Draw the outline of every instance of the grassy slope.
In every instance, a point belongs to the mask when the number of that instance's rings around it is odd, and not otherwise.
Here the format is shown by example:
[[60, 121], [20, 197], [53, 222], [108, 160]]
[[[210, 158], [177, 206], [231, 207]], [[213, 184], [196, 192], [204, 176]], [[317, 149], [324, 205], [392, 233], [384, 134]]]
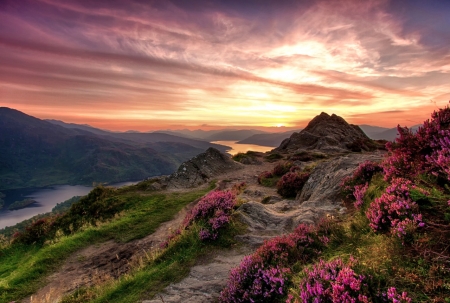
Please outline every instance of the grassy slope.
[[125, 200], [128, 206], [126, 211], [118, 218], [97, 227], [88, 227], [82, 231], [68, 237], [62, 237], [55, 243], [47, 244], [42, 247], [34, 245], [14, 245], [0, 250], [0, 302], [8, 302], [19, 299], [31, 294], [42, 286], [45, 277], [57, 269], [68, 256], [78, 250], [94, 243], [99, 243], [111, 239], [121, 242], [126, 242], [143, 237], [155, 231], [160, 224], [172, 218], [183, 207], [204, 194], [210, 189], [204, 189], [182, 194], [153, 194], [149, 196], [143, 196], [135, 192], [126, 192], [118, 193], [118, 197]]

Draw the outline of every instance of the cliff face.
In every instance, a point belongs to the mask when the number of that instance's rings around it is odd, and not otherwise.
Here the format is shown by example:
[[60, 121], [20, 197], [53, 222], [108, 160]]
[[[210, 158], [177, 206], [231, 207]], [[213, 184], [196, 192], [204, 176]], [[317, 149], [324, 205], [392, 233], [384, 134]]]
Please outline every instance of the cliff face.
[[374, 145], [372, 140], [368, 138], [362, 130], [358, 126], [347, 123], [343, 118], [333, 114], [331, 116], [323, 112], [311, 120], [305, 129], [298, 133], [292, 134], [290, 138], [284, 140], [277, 149], [279, 151], [288, 151], [292, 152], [298, 150], [319, 150], [325, 152], [338, 152], [353, 151], [358, 152], [364, 150], [372, 150]]

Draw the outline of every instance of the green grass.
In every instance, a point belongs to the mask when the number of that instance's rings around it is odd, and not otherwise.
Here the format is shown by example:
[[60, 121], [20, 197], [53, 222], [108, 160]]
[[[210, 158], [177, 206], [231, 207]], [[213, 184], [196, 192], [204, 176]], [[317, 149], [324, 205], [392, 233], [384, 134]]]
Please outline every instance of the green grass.
[[183, 232], [182, 235], [158, 256], [154, 259], [149, 259], [145, 261], [143, 265], [132, 272], [118, 279], [102, 285], [81, 289], [75, 293], [64, 298], [62, 303], [102, 302], [119, 303], [137, 302], [146, 299], [150, 299], [171, 283], [175, 283], [181, 281], [189, 272], [191, 268], [199, 259], [203, 259], [208, 255], [215, 255], [215, 251], [218, 249], [228, 248], [235, 243], [234, 236], [243, 232], [243, 226], [238, 223], [233, 223], [223, 231], [217, 241], [205, 243], [199, 240], [198, 233], [200, 229], [199, 225], [194, 225], [188, 230]]
[[22, 245], [16, 244], [0, 250], [0, 302], [8, 302], [26, 297], [36, 291], [39, 287], [43, 286], [44, 278], [58, 268], [66, 258], [76, 251], [93, 244], [113, 239], [119, 242], [126, 242], [143, 237], [155, 231], [160, 224], [171, 219], [174, 215], [186, 205], [205, 194], [210, 188], [181, 194], [177, 193], [171, 194], [155, 194], [148, 196], [142, 196], [137, 193], [124, 193], [119, 198], [124, 199], [126, 203], [126, 209], [119, 217], [95, 227], [87, 227], [83, 230], [70, 236], [58, 238], [54, 243], [47, 243], [43, 246], [33, 245]]

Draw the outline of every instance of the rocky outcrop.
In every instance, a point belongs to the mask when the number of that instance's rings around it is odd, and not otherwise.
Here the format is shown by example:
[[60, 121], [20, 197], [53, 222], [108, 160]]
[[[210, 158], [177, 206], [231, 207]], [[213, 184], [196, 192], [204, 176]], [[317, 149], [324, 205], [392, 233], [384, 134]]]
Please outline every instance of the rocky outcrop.
[[348, 124], [343, 118], [333, 114], [331, 116], [323, 112], [308, 123], [308, 126], [300, 132], [292, 134], [290, 138], [284, 140], [276, 150], [281, 151], [315, 150], [319, 150], [327, 153], [354, 151], [358, 152], [364, 150], [373, 150], [375, 146], [374, 142], [366, 136], [364, 132], [356, 125]]
[[180, 165], [177, 171], [165, 179], [168, 188], [193, 188], [208, 182], [218, 175], [231, 171], [242, 169], [245, 166], [234, 161], [227, 155], [214, 148], [209, 148], [206, 152], [202, 153]]
[[308, 180], [304, 186], [301, 192], [296, 199], [302, 206], [321, 207], [324, 205], [338, 205], [341, 203], [340, 190], [340, 184], [344, 178], [351, 175], [361, 162], [368, 161], [377, 162], [381, 161], [383, 155], [380, 151], [375, 153], [361, 154], [351, 154], [318, 164], [311, 174]]
[[312, 224], [326, 216], [337, 216], [344, 213], [346, 210], [342, 203], [342, 198], [340, 195], [340, 186], [342, 179], [352, 174], [359, 164], [367, 160], [374, 161], [380, 161], [382, 158], [382, 153], [357, 154], [351, 154], [346, 156], [342, 156], [319, 164], [312, 172], [302, 191], [295, 200], [279, 200], [271, 204], [265, 204], [255, 201], [251, 201], [242, 205], [238, 210], [241, 221], [247, 225], [249, 233], [240, 237], [242, 241], [251, 246], [256, 247], [264, 242], [264, 240], [279, 235], [290, 232], [301, 223]]

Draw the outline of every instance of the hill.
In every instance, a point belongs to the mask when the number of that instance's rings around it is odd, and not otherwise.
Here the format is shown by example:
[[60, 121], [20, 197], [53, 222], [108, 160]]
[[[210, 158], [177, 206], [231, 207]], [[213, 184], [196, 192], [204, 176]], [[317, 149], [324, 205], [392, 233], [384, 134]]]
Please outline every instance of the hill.
[[343, 118], [333, 114], [331, 116], [323, 112], [314, 118], [308, 123], [307, 127], [298, 133], [294, 133], [289, 138], [284, 140], [277, 149], [279, 151], [290, 151], [315, 150], [329, 152], [338, 152], [353, 151], [370, 150], [374, 148], [374, 143], [358, 126], [347, 123]]
[[389, 128], [381, 127], [377, 126], [367, 125], [363, 124], [365, 125], [359, 125], [359, 126], [368, 137], [372, 139], [375, 139], [374, 136], [385, 131], [389, 130]]
[[[60, 301], [67, 303], [96, 302], [124, 303], [193, 302], [384, 302], [389, 303], [446, 302], [450, 296], [449, 252], [448, 239], [450, 234], [449, 145], [450, 107], [433, 115], [433, 120], [416, 133], [402, 132], [395, 145], [387, 145], [388, 152], [373, 151], [335, 153], [335, 149], [322, 150], [320, 158], [304, 160], [298, 157], [297, 149], [286, 149], [274, 163], [262, 154], [254, 153], [258, 164], [238, 165], [213, 148], [186, 162], [171, 176], [148, 179], [132, 186], [116, 189], [99, 186], [75, 203], [64, 213], [38, 220], [14, 236], [11, 243], [0, 237], [0, 302]], [[309, 129], [311, 133], [343, 122], [323, 115]], [[217, 179], [215, 187], [207, 183]], [[296, 190], [287, 195], [286, 189]]]
[[242, 140], [256, 134], [266, 134], [266, 132], [257, 130], [226, 130], [211, 135], [204, 138], [205, 140], [210, 142], [217, 141], [237, 141]]
[[239, 141], [238, 143], [245, 144], [252, 144], [259, 145], [263, 146], [276, 147], [280, 145], [282, 141], [289, 137], [295, 132], [299, 132], [301, 130], [296, 130], [298, 131], [290, 131], [279, 133], [274, 133], [256, 134], [244, 139]]
[[16, 110], [2, 107], [0, 111], [0, 174], [0, 189], [6, 189], [47, 186], [57, 184], [85, 184], [90, 185], [94, 182], [116, 182], [142, 179], [152, 176], [171, 173], [184, 161], [203, 151], [212, 145], [206, 142], [162, 134], [121, 133], [117, 134], [95, 129], [89, 127], [82, 129], [75, 127], [68, 128], [32, 117]]
[[146, 144], [160, 142], [167, 142], [187, 144], [194, 147], [205, 150], [211, 147], [213, 147], [224, 152], [228, 147], [222, 145], [209, 143], [204, 140], [175, 135], [175, 133], [153, 132], [152, 133], [130, 132], [112, 132], [99, 129], [86, 125], [82, 125], [64, 122], [56, 120], [47, 120], [47, 121], [65, 128], [83, 130], [101, 136], [107, 140], [120, 142], [128, 144], [132, 143]]

